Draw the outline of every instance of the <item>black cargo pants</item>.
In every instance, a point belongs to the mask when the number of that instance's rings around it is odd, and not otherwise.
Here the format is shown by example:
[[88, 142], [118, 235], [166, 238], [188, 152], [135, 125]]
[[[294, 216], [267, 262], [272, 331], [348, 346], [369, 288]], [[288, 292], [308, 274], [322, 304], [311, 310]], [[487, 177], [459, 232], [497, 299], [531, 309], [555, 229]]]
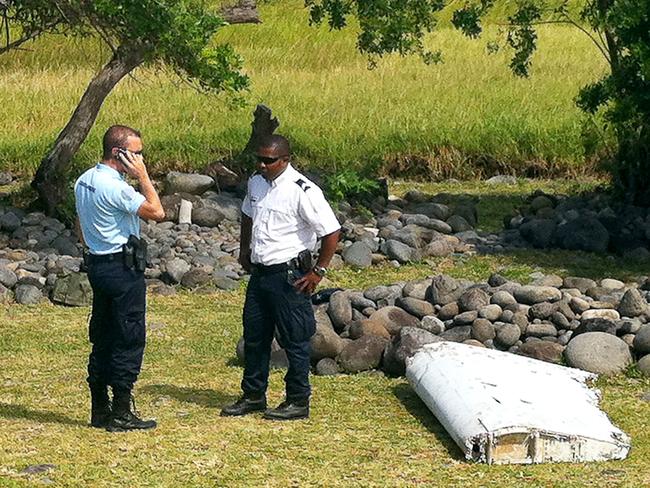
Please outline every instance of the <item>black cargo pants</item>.
[[111, 385], [114, 389], [131, 390], [140, 372], [144, 352], [146, 335], [145, 320], [146, 298], [146, 287], [143, 273], [125, 267], [120, 253], [109, 256], [92, 257], [88, 266], [88, 276], [93, 292], [92, 313], [89, 326], [89, 335], [92, 346], [88, 364], [88, 382], [92, 385]]
[[297, 292], [291, 283], [303, 274], [296, 270], [271, 272], [254, 271], [248, 285], [243, 315], [245, 366], [241, 387], [245, 394], [264, 394], [268, 385], [270, 355], [272, 342], [276, 329], [278, 333], [278, 342], [286, 352], [289, 366], [285, 378], [287, 400], [299, 400], [309, 398], [311, 391], [309, 381], [310, 359], [310, 339], [315, 331], [315, 319], [309, 295]]

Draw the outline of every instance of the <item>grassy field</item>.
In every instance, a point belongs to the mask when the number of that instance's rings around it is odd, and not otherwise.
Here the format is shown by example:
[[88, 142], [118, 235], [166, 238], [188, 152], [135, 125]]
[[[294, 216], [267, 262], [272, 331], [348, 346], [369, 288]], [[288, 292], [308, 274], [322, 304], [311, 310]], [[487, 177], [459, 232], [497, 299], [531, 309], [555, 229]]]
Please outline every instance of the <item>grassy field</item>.
[[[137, 390], [138, 409], [146, 415], [155, 415], [160, 428], [148, 433], [111, 434], [87, 427], [88, 405], [85, 382], [85, 361], [88, 350], [86, 324], [89, 310], [45, 305], [32, 307], [2, 306], [0, 313], [0, 486], [31, 486], [50, 482], [55, 486], [282, 486], [567, 486], [638, 487], [650, 484], [650, 404], [640, 397], [650, 389], [650, 380], [631, 375], [598, 381], [604, 397], [602, 405], [614, 422], [632, 436], [633, 448], [627, 460], [606, 463], [492, 467], [466, 463], [450, 437], [403, 380], [365, 374], [331, 378], [313, 377], [312, 417], [308, 421], [285, 424], [271, 423], [256, 416], [239, 419], [219, 418], [219, 408], [237, 396], [242, 369], [234, 360], [234, 347], [239, 336], [243, 290], [230, 293], [190, 294], [150, 299], [149, 316], [150, 331], [144, 369]], [[580, 268], [586, 275], [632, 277], [635, 270], [617, 261], [564, 253], [533, 253], [527, 256], [481, 257], [439, 261], [433, 265], [406, 266], [399, 269], [380, 268], [361, 273], [345, 270], [336, 272], [332, 278], [335, 285], [360, 287], [403, 279], [419, 278], [440, 271], [482, 280], [495, 270], [523, 280], [534, 270], [573, 273], [581, 263], [592, 262], [593, 268]], [[282, 399], [282, 371], [271, 373], [270, 402], [277, 403]], [[22, 472], [28, 465], [51, 464], [56, 467], [45, 473], [28, 475]], [[542, 269], [531, 262], [546, 263]]]
[[[572, 28], [549, 26], [540, 29], [539, 48], [530, 80], [516, 79], [507, 69], [507, 52], [486, 56], [486, 42], [496, 36], [499, 26], [488, 26], [484, 40], [471, 42], [450, 28], [441, 28], [428, 42], [444, 51], [445, 64], [426, 66], [416, 59], [384, 58], [376, 70], [367, 70], [367, 60], [356, 52], [354, 31], [333, 32], [309, 27], [302, 0], [286, 0], [262, 5], [263, 25], [226, 27], [217, 40], [232, 43], [244, 58], [252, 84], [242, 107], [235, 107], [224, 97], [199, 95], [168, 74], [150, 69], [137, 70], [134, 79], [125, 79], [108, 98], [94, 127], [76, 162], [82, 167], [97, 158], [100, 137], [108, 125], [121, 122], [143, 129], [150, 161], [159, 172], [172, 167], [196, 167], [239, 151], [248, 139], [252, 110], [259, 101], [272, 107], [282, 123], [280, 131], [290, 136], [299, 159], [306, 165], [324, 167], [391, 168], [398, 173], [407, 167], [415, 173], [464, 178], [501, 171], [550, 175], [583, 171], [585, 158], [581, 136], [583, 117], [571, 101], [580, 86], [601, 76], [606, 66], [586, 37]], [[89, 80], [109, 53], [92, 41], [48, 37], [27, 46], [27, 50], [0, 56], [0, 104], [5, 112], [0, 124], [0, 168], [30, 174], [67, 120]]]

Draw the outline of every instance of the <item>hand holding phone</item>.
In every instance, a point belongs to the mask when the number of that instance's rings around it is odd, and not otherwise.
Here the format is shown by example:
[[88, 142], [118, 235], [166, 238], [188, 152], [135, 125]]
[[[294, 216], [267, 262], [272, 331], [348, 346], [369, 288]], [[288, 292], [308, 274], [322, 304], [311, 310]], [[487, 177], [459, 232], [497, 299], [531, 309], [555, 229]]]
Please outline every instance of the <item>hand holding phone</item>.
[[125, 167], [125, 169], [129, 170], [132, 168], [132, 164], [129, 160], [129, 156], [128, 151], [125, 150], [121, 148], [117, 148], [117, 158]]

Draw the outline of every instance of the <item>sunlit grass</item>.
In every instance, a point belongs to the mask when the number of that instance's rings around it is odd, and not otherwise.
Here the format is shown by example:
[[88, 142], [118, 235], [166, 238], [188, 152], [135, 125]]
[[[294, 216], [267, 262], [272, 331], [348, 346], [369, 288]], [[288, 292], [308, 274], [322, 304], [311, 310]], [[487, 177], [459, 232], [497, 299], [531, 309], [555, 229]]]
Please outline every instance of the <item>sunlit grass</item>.
[[[471, 177], [483, 170], [473, 161], [477, 155], [489, 155], [506, 165], [507, 171], [522, 172], [533, 162], [550, 172], [557, 167], [561, 172], [584, 164], [581, 134], [582, 116], [572, 101], [579, 87], [600, 77], [606, 66], [586, 37], [571, 28], [553, 26], [540, 28], [539, 48], [530, 79], [518, 79], [508, 71], [508, 52], [486, 55], [485, 42], [496, 35], [497, 27], [488, 26], [483, 41], [469, 41], [450, 28], [441, 28], [428, 42], [444, 51], [445, 63], [426, 67], [416, 58], [386, 57], [375, 70], [367, 70], [367, 59], [356, 52], [354, 31], [330, 32], [325, 28], [310, 28], [301, 1], [293, 0], [262, 5], [263, 24], [226, 27], [216, 41], [232, 43], [245, 60], [245, 68], [253, 83], [242, 107], [233, 107], [225, 97], [199, 95], [170, 75], [147, 69], [137, 70], [134, 79], [125, 79], [107, 99], [96, 124], [76, 161], [83, 167], [98, 157], [100, 138], [107, 125], [120, 122], [142, 128], [150, 162], [160, 171], [172, 167], [196, 167], [239, 151], [246, 143], [250, 129], [251, 113], [256, 103], [264, 103], [272, 107], [282, 123], [280, 131], [291, 137], [299, 160], [305, 164], [329, 168], [350, 167], [373, 169], [404, 159], [431, 167], [431, 172], [445, 176]], [[30, 173], [68, 119], [89, 80], [109, 54], [94, 42], [50, 37], [28, 45], [28, 50], [0, 56], [0, 104], [5, 112], [0, 124], [0, 168]]]

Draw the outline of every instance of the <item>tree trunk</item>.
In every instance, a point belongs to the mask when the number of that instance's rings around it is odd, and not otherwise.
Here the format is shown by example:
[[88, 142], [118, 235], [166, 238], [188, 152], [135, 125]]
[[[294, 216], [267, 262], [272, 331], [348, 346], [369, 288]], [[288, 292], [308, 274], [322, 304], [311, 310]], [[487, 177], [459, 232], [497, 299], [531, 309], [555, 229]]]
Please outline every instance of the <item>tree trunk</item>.
[[55, 215], [59, 204], [64, 200], [66, 191], [65, 170], [74, 155], [87, 136], [95, 121], [99, 111], [105, 99], [119, 81], [144, 61], [144, 52], [134, 50], [118, 50], [113, 57], [99, 72], [90, 83], [68, 123], [58, 136], [52, 148], [42, 161], [31, 184], [38, 194], [45, 211], [49, 215]]
[[267, 137], [273, 134], [280, 124], [277, 117], [272, 117], [272, 110], [268, 107], [262, 104], [258, 104], [254, 113], [254, 119], [252, 123], [252, 131], [248, 142], [242, 153], [242, 155], [250, 154], [258, 148], [261, 141]]

